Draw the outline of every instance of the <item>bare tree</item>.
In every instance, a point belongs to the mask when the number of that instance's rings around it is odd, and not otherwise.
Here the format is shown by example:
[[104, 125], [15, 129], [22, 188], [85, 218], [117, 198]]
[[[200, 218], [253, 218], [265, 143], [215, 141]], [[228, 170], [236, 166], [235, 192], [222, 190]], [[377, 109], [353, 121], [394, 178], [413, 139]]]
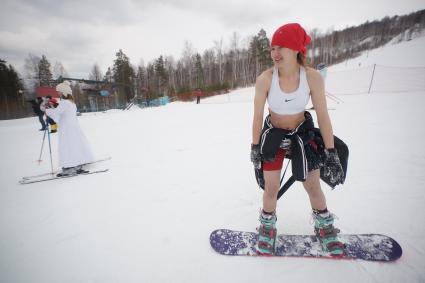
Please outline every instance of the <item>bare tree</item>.
[[101, 81], [103, 78], [103, 74], [98, 64], [96, 62], [93, 66], [89, 75], [89, 79], [92, 80]]
[[29, 97], [31, 97], [35, 95], [35, 88], [39, 86], [40, 86], [39, 71], [39, 65], [38, 65], [41, 59], [41, 58], [33, 54], [29, 53], [27, 58], [25, 58], [24, 69], [24, 79], [23, 77], [25, 87], [28, 93], [29, 93]]
[[53, 68], [53, 77], [54, 79], [58, 79], [60, 77], [68, 77], [68, 74], [66, 70], [60, 61], [56, 61]]
[[213, 49], [209, 49], [205, 50], [202, 57], [202, 61], [204, 68], [205, 81], [206, 85], [212, 85], [214, 81], [214, 68], [216, 59], [215, 58], [215, 54]]
[[223, 82], [224, 76], [224, 65], [223, 46], [223, 39], [219, 39], [221, 40], [215, 40], [214, 43], [214, 47], [216, 54], [216, 58], [218, 66], [218, 78], [219, 82]]
[[230, 42], [230, 48], [232, 56], [232, 87], [236, 84], [238, 83], [238, 76], [240, 67], [238, 64], [240, 60], [239, 55], [240, 57], [239, 43], [240, 37], [238, 33], [234, 32], [231, 37]]
[[188, 77], [188, 78], [185, 83], [191, 90], [194, 84], [193, 80], [194, 74], [193, 76], [194, 70], [194, 57], [195, 51], [192, 45], [189, 41], [185, 41], [184, 45], [182, 61], [184, 70]]

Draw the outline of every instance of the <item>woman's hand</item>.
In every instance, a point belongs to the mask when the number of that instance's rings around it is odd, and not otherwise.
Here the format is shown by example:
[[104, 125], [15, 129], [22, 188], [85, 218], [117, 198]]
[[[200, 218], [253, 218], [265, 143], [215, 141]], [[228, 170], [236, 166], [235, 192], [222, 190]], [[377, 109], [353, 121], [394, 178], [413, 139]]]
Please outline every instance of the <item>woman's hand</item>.
[[260, 169], [261, 167], [261, 160], [260, 145], [258, 144], [251, 144], [251, 153], [250, 155], [251, 161], [256, 169]]
[[338, 156], [337, 152], [338, 151], [334, 148], [330, 149], [325, 149], [325, 153], [324, 170], [324, 176], [329, 177], [331, 182], [336, 185], [341, 184], [343, 184], [344, 180], [344, 172]]

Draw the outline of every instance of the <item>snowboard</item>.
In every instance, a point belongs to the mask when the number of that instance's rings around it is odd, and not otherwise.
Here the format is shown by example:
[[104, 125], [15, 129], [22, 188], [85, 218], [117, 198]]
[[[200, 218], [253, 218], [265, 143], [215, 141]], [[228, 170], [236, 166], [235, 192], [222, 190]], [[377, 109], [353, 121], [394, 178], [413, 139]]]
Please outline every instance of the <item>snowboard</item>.
[[[323, 251], [320, 243], [315, 235], [291, 235], [279, 234], [276, 240], [275, 254], [272, 256], [279, 257], [297, 257], [320, 258], [345, 259], [358, 259], [370, 261], [387, 262], [395, 261], [402, 256], [402, 248], [395, 240], [387, 236], [379, 234], [339, 234], [338, 239], [345, 244], [344, 255], [339, 257], [332, 257], [329, 252]], [[210, 243], [213, 249], [217, 252], [224, 255], [241, 256], [261, 256], [256, 253], [256, 245], [258, 238], [258, 233], [252, 232], [236, 231], [224, 229], [219, 229], [212, 232], [210, 236]]]

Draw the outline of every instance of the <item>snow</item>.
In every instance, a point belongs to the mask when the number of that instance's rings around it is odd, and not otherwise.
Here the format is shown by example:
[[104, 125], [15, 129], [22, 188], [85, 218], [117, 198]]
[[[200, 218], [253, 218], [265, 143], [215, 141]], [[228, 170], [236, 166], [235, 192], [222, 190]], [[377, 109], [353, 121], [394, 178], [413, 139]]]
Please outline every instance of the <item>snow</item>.
[[[392, 236], [403, 248], [403, 257], [394, 263], [316, 259], [232, 257], [216, 254], [209, 245], [209, 233], [218, 228], [254, 231], [258, 223], [258, 214], [261, 204], [261, 192], [257, 187], [249, 157], [251, 137], [252, 99], [255, 90], [251, 87], [203, 100], [200, 104], [175, 102], [163, 107], [85, 114], [79, 117], [79, 121], [98, 158], [112, 156], [111, 160], [93, 165], [92, 169], [110, 168], [110, 172], [26, 185], [17, 184], [20, 177], [50, 171], [50, 162], [46, 144], [41, 165], [37, 163], [42, 137], [36, 117], [0, 122], [0, 282], [103, 282], [361, 282], [425, 282], [425, 227], [423, 223], [425, 215], [425, 150], [423, 146], [425, 131], [422, 114], [425, 103], [425, 91], [391, 92], [339, 96], [344, 102], [328, 101], [335, 134], [344, 140], [351, 148], [346, 184], [332, 191], [323, 183], [329, 209], [339, 217], [335, 224], [345, 233], [377, 233]], [[296, 183], [278, 202], [278, 233], [311, 234], [310, 210], [308, 198], [300, 183]], [[424, 37], [395, 45], [391, 44], [368, 53], [367, 62], [383, 64], [390, 61], [399, 66], [425, 66]], [[53, 164], [57, 164], [57, 136], [52, 134]], [[342, 78], [347, 83], [362, 75], [361, 71]], [[355, 66], [359, 59], [355, 59], [346, 66]], [[335, 68], [329, 68], [329, 79]]]
[[[425, 89], [425, 56], [420, 52], [418, 46], [425, 48], [425, 35], [422, 34], [414, 40], [401, 42], [398, 44], [392, 41], [382, 47], [366, 52], [355, 58], [333, 66], [327, 71], [326, 88], [328, 93], [338, 95], [376, 93], [381, 93], [421, 91]], [[349, 77], [353, 78], [350, 81]]]
[[421, 50], [425, 45], [425, 34], [421, 33], [418, 37], [412, 40], [399, 42], [399, 43], [392, 41], [381, 47], [363, 53], [359, 56], [353, 59], [348, 60], [336, 65], [332, 66], [332, 71], [350, 70], [354, 68], [361, 68], [366, 66], [370, 66], [374, 64], [389, 66], [420, 67], [425, 67], [425, 57]]

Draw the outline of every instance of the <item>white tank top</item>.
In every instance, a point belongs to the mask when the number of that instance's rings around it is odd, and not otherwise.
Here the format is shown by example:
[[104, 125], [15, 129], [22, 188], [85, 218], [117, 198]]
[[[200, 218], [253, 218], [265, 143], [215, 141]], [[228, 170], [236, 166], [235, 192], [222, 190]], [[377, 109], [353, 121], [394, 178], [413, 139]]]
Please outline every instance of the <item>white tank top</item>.
[[284, 115], [295, 114], [300, 113], [305, 111], [305, 108], [310, 98], [310, 89], [307, 80], [306, 72], [304, 67], [300, 66], [300, 73], [299, 84], [298, 89], [293, 92], [287, 93], [283, 92], [280, 87], [279, 82], [278, 69], [274, 67], [271, 84], [267, 99], [268, 104], [271, 111], [277, 114]]

